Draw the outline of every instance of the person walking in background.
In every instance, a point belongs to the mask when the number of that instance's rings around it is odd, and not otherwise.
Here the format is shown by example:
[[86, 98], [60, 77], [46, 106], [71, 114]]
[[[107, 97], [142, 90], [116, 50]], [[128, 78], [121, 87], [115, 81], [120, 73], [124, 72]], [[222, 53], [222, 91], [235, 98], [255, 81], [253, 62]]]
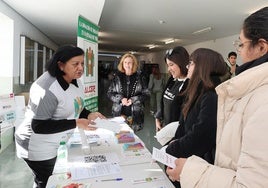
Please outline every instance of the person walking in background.
[[34, 187], [41, 188], [45, 188], [49, 177], [52, 174], [56, 160], [57, 150], [61, 141], [67, 142], [76, 127], [86, 130], [95, 130], [96, 128], [90, 126], [97, 117], [105, 118], [100, 112], [91, 112], [86, 110], [83, 102], [84, 94], [84, 88], [80, 79], [84, 72], [84, 51], [78, 47], [66, 45], [59, 48], [47, 63], [46, 66], [47, 71], [40, 76], [32, 85], [30, 89], [30, 99], [26, 111], [24, 121], [20, 124], [15, 133], [16, 148], [18, 157], [23, 158], [31, 169], [35, 177], [34, 180], [35, 184]]
[[235, 76], [235, 72], [237, 67], [239, 66], [236, 64], [237, 54], [236, 52], [230, 52], [228, 55], [227, 61], [228, 60], [227, 64], [229, 68], [230, 76], [231, 78]]
[[115, 75], [109, 87], [107, 94], [108, 98], [113, 102], [112, 111], [112, 116], [122, 116], [120, 115], [126, 116], [130, 123], [134, 131], [138, 131], [143, 128], [144, 120], [144, 104], [145, 100], [149, 97], [150, 93], [147, 87], [146, 81], [143, 78], [141, 74], [137, 72], [139, 64], [135, 56], [129, 53], [123, 55], [118, 65], [118, 71]]
[[160, 109], [162, 95], [165, 84], [165, 80], [163, 75], [160, 72], [159, 67], [153, 67], [152, 72], [150, 75], [149, 81], [148, 88], [149, 89], [151, 94], [150, 97], [150, 111], [153, 116], [155, 112], [160, 111], [161, 107]]
[[179, 120], [181, 109], [180, 107], [183, 102], [184, 98], [180, 93], [185, 90], [186, 86], [187, 86], [188, 80], [186, 77], [187, 73], [187, 69], [186, 66], [189, 62], [189, 55], [185, 48], [181, 46], [178, 46], [173, 49], [167, 51], [164, 59], [167, 65], [168, 70], [171, 75], [167, 82], [162, 95], [161, 103], [161, 107], [159, 111], [155, 115], [156, 131], [159, 131], [163, 127], [168, 124]]
[[[166, 149], [167, 153], [175, 157], [189, 157], [192, 155], [196, 155], [204, 159], [210, 163], [214, 163], [216, 137], [217, 117], [217, 95], [215, 91], [216, 86], [221, 83], [221, 76], [226, 74], [227, 70], [225, 62], [222, 56], [217, 52], [210, 49], [203, 48], [199, 48], [192, 53], [190, 57], [190, 62], [188, 66], [187, 65], [188, 71], [187, 77], [189, 78], [189, 83], [186, 89], [182, 94], [186, 95], [185, 101], [182, 106], [182, 112], [179, 121], [179, 127], [178, 127], [174, 137], [168, 145]], [[176, 187], [180, 187], [179, 183], [175, 182]]]
[[267, 124], [268, 118], [268, 76], [268, 7], [264, 7], [249, 16], [245, 19], [240, 33], [239, 40], [234, 43], [243, 63], [236, 69], [236, 76], [218, 86], [216, 89], [218, 96], [218, 109], [217, 126], [216, 153], [214, 165], [210, 164], [196, 155], [186, 158], [182, 158], [176, 159], [176, 169], [167, 168], [167, 173], [172, 181], [180, 181], [183, 188], [235, 188], [239, 187], [256, 188], [264, 188], [268, 187], [268, 163], [267, 159], [268, 155], [268, 136], [267, 138], [268, 128]]

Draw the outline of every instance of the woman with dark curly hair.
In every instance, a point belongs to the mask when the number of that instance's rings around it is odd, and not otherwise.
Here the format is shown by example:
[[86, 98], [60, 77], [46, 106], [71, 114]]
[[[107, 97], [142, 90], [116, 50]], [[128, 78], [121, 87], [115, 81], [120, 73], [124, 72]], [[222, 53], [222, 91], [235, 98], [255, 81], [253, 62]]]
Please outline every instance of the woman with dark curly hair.
[[57, 150], [61, 141], [67, 142], [76, 127], [85, 130], [95, 130], [96, 128], [89, 126], [97, 117], [104, 118], [102, 114], [98, 112], [91, 112], [86, 109], [83, 99], [84, 99], [84, 88], [80, 79], [84, 72], [84, 51], [78, 47], [69, 45], [58, 48], [46, 65], [46, 70], [32, 85], [30, 89], [30, 97], [26, 112], [24, 121], [20, 124], [15, 133], [17, 156], [24, 159], [25, 161], [31, 169], [35, 177], [34, 180], [35, 184], [34, 187], [45, 188], [49, 177], [53, 171], [57, 156]]

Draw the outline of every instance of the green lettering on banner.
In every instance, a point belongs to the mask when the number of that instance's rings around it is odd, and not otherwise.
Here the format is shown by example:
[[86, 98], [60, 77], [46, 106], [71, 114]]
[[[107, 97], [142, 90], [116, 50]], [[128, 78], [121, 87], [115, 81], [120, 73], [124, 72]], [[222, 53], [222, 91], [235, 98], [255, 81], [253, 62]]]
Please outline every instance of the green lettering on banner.
[[89, 22], [84, 18], [81, 16], [79, 16], [78, 21], [78, 36], [97, 43], [98, 41], [98, 37], [99, 27], [94, 24]]
[[92, 111], [97, 111], [98, 109], [98, 96], [97, 96], [90, 98], [86, 98], [84, 101], [84, 103], [86, 107], [86, 109], [91, 111], [94, 112]]

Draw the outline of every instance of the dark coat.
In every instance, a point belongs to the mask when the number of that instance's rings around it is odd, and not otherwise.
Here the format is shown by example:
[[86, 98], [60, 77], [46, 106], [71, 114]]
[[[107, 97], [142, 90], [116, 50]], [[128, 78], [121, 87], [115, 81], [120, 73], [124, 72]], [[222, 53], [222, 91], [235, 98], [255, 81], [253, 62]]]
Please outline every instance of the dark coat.
[[[183, 103], [185, 98], [186, 97], [180, 94], [187, 88], [187, 87], [189, 79], [186, 79], [183, 84], [182, 88], [180, 90], [180, 87], [182, 83], [179, 83], [179, 81], [175, 81], [173, 77], [170, 77], [168, 80], [162, 95], [161, 106], [161, 110], [159, 111], [155, 114], [155, 118], [162, 120], [163, 124], [162, 126], [164, 126], [172, 122], [179, 121], [180, 116], [181, 112], [181, 106]], [[173, 99], [171, 96], [169, 100], [165, 99], [164, 98], [165, 93], [167, 90], [172, 91], [174, 96]]]
[[173, 139], [169, 144], [166, 150], [166, 152], [178, 158], [182, 157], [186, 158], [192, 155], [196, 155], [203, 158], [212, 164], [214, 161], [216, 139], [217, 115], [217, 94], [213, 91], [205, 92], [198, 102], [190, 109], [187, 116], [185, 120], [181, 115], [180, 121], [180, 125], [177, 130]]
[[[150, 92], [147, 87], [145, 80], [140, 73], [134, 73], [133, 75], [129, 76], [125, 75], [124, 73], [118, 72], [114, 77], [109, 87], [107, 94], [108, 98], [113, 102], [112, 111], [112, 115], [114, 116], [118, 116], [122, 115], [131, 116], [133, 117], [134, 124], [142, 124], [144, 121], [144, 102], [146, 98], [150, 96]], [[121, 101], [123, 98], [127, 98], [132, 100], [132, 105], [128, 107], [122, 106]]]

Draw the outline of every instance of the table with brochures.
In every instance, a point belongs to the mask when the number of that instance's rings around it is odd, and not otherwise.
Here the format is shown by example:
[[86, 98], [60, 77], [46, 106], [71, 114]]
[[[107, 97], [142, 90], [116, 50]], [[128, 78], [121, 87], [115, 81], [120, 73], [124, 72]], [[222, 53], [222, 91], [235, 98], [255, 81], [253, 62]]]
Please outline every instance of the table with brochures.
[[[174, 188], [173, 184], [169, 180], [165, 173], [156, 162], [152, 160], [152, 156], [149, 150], [145, 146], [141, 139], [134, 134], [127, 124], [117, 122], [117, 127], [120, 123], [120, 133], [130, 132], [134, 135], [135, 141], [133, 142], [119, 143], [114, 129], [112, 124], [110, 131], [101, 125], [96, 131], [85, 131], [85, 133], [89, 147], [85, 151], [81, 141], [79, 131], [76, 130], [69, 140], [68, 145], [68, 164], [64, 166], [60, 166], [56, 163], [53, 174], [49, 179], [47, 184], [47, 188], [61, 188], [59, 187], [70, 188], [76, 187], [83, 188], [116, 188], [120, 187], [137, 188]], [[102, 122], [107, 126], [107, 122]]]

